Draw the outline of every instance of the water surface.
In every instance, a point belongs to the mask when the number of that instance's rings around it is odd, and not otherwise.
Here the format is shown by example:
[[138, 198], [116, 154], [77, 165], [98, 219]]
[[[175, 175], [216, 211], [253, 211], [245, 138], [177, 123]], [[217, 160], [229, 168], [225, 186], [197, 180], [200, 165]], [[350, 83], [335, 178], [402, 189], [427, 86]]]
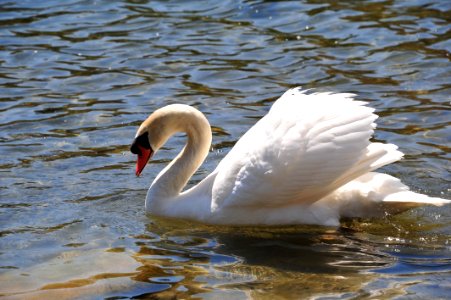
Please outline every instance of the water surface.
[[185, 1], [82, 1], [78, 0], [56, 1], [6, 0], [0, 5], [0, 295], [21, 299], [57, 299], [150, 298], [259, 299], [312, 298], [316, 299], [391, 298], [447, 299], [451, 293], [451, 207], [427, 207], [379, 220], [345, 220], [340, 228], [301, 226], [277, 228], [224, 228], [149, 217], [143, 211], [145, 194], [149, 183], [184, 144], [183, 136], [172, 139], [139, 178], [134, 177], [135, 157], [128, 150], [137, 127], [150, 112], [166, 104], [183, 103], [193, 105], [205, 113], [213, 126], [213, 146], [207, 160], [189, 183], [196, 183], [212, 170], [244, 132], [266, 113], [274, 100], [290, 87], [301, 86], [322, 91], [352, 92], [375, 107], [380, 116], [374, 140], [397, 144], [406, 155], [401, 162], [385, 167], [384, 171], [400, 178], [416, 191], [451, 199], [450, 150], [450, 18], [451, 2], [426, 0], [406, 1]]

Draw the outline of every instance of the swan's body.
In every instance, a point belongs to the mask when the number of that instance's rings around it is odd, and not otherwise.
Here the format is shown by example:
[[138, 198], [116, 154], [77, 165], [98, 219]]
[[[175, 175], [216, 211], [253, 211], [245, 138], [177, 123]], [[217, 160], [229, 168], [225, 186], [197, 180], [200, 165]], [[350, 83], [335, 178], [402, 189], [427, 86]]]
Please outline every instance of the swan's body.
[[299, 89], [291, 89], [275, 102], [269, 112], [245, 134], [211, 174], [197, 185], [188, 190], [181, 192], [188, 180], [207, 156], [211, 143], [211, 128], [205, 116], [194, 108], [182, 104], [169, 105], [154, 112], [139, 128], [131, 151], [138, 155], [137, 176], [141, 172], [151, 155], [165, 143], [168, 138], [177, 132], [186, 132], [187, 144], [180, 154], [158, 175], [150, 187], [146, 199], [146, 210], [153, 214], [194, 220], [214, 224], [278, 225], [289, 224], [316, 224], [337, 226], [341, 217], [373, 217], [401, 211], [424, 204], [442, 205], [451, 201], [412, 192], [396, 178], [385, 174], [371, 172], [380, 167], [399, 160], [403, 155], [394, 144], [370, 143], [377, 116], [362, 102], [353, 100], [353, 94], [340, 94], [320, 93], [307, 94]]

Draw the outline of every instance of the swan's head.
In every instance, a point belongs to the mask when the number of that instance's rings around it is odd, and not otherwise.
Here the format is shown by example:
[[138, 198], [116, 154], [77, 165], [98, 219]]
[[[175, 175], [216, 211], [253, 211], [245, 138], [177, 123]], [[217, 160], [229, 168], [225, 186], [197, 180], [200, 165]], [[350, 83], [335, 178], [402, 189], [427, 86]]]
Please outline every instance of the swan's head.
[[172, 104], [159, 109], [154, 112], [140, 125], [130, 149], [132, 153], [137, 154], [138, 158], [136, 168], [136, 175], [139, 176], [152, 156], [158, 149], [164, 145], [170, 136], [177, 132], [183, 132], [192, 133], [197, 124], [200, 122], [204, 124], [209, 128], [208, 122], [202, 114], [196, 109], [190, 106], [181, 104]]
[[139, 176], [155, 152], [164, 144], [171, 134], [168, 130], [172, 123], [168, 111], [166, 108], [157, 110], [153, 113], [140, 125], [130, 149], [131, 152], [138, 155], [136, 170], [136, 175]]

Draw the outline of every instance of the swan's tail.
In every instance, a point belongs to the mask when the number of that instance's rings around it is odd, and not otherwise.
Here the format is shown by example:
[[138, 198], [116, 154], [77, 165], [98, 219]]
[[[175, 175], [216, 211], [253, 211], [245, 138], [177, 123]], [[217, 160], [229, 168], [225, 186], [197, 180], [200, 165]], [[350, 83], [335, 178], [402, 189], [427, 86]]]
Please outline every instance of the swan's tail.
[[395, 213], [404, 211], [408, 209], [413, 208], [420, 206], [427, 205], [431, 205], [440, 206], [451, 203], [451, 200], [448, 200], [436, 197], [430, 197], [426, 195], [409, 191], [403, 191], [390, 194], [383, 198], [383, 204], [390, 212]]
[[432, 197], [422, 194], [413, 192], [398, 179], [389, 175], [375, 172], [370, 172], [353, 180], [339, 189], [333, 194], [340, 209], [340, 217], [380, 217], [387, 213], [392, 214], [400, 213], [409, 209], [425, 205], [430, 205], [441, 206], [447, 204], [451, 204], [451, 200], [448, 200], [436, 197]]

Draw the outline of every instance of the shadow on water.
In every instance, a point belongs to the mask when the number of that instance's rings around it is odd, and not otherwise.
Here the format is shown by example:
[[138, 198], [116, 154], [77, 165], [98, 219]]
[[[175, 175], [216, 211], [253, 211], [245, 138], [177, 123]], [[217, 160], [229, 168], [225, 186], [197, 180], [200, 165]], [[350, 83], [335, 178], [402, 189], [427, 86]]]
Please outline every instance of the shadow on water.
[[[145, 238], [139, 241], [140, 249], [137, 254], [146, 264], [150, 265], [150, 272], [143, 268], [140, 276], [148, 279], [155, 270], [156, 259], [170, 260], [172, 266], [180, 264], [185, 266], [175, 271], [178, 276], [184, 278], [166, 293], [177, 293], [177, 288], [194, 280], [204, 288], [203, 293], [223, 292], [238, 289], [246, 295], [261, 297], [269, 292], [288, 297], [292, 295], [307, 296], [327, 290], [329, 294], [341, 294], [346, 290], [347, 297], [368, 296], [375, 292], [365, 288], [366, 284], [377, 277], [377, 274], [398, 275], [415, 278], [419, 269], [423, 272], [441, 272], [445, 275], [451, 272], [449, 252], [439, 234], [428, 236], [421, 232], [441, 227], [424, 220], [420, 225], [399, 217], [395, 220], [388, 218], [382, 222], [373, 222], [348, 220], [339, 229], [312, 226], [268, 227], [227, 227], [207, 226], [173, 219], [153, 218], [147, 227], [149, 234], [158, 234], [159, 240]], [[382, 293], [388, 295], [403, 295], [408, 284], [390, 288], [384, 287]], [[185, 273], [187, 265], [202, 267], [195, 272], [197, 276], [191, 277]], [[420, 256], [417, 251], [418, 242], [427, 242]], [[200, 291], [192, 288], [191, 292]], [[204, 274], [206, 268], [209, 272]]]
[[[148, 224], [147, 229], [150, 234], [159, 236], [158, 242], [152, 236], [142, 236], [138, 242], [139, 250], [135, 256], [144, 266], [136, 277], [148, 282], [150, 277], [167, 276], [156, 271], [155, 265], [163, 266], [163, 270], [174, 269], [176, 278], [182, 278], [166, 294], [180, 296], [179, 290], [181, 285], [189, 290], [191, 294], [214, 294], [218, 292], [223, 295], [230, 293], [236, 296], [262, 296], [267, 292], [272, 291], [281, 296], [300, 295], [308, 295], [313, 292], [319, 292], [326, 287], [330, 293], [339, 293], [345, 289], [358, 294], [362, 285], [374, 275], [364, 272], [393, 264], [393, 259], [388, 255], [347, 236], [351, 230], [331, 229], [312, 226], [281, 227], [277, 228], [251, 227], [225, 227], [207, 226], [173, 219], [153, 218], [153, 222]], [[356, 269], [361, 273], [356, 276]]]

